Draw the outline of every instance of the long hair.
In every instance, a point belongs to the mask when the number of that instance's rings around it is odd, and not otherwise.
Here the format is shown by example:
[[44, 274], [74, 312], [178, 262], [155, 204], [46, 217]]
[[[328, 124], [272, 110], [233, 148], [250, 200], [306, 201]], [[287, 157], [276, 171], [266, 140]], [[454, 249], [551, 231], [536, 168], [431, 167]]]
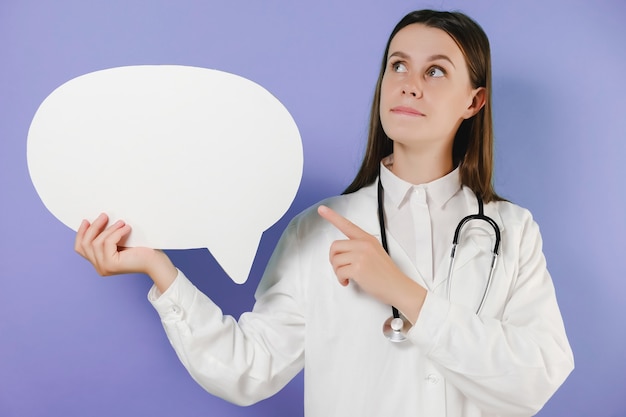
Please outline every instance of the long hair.
[[400, 30], [408, 25], [418, 23], [445, 31], [456, 42], [465, 58], [468, 68], [470, 81], [473, 88], [485, 87], [485, 104], [476, 115], [462, 122], [455, 135], [452, 153], [453, 166], [459, 167], [461, 183], [470, 188], [486, 202], [502, 200], [495, 192], [492, 182], [493, 172], [493, 129], [491, 99], [491, 63], [489, 42], [487, 36], [479, 25], [463, 13], [426, 10], [410, 12], [395, 26], [388, 40], [383, 57], [371, 108], [368, 140], [365, 155], [356, 177], [343, 193], [351, 193], [373, 183], [379, 174], [379, 165], [381, 160], [393, 152], [393, 142], [384, 132], [380, 118], [380, 96], [382, 80], [387, 66], [387, 57], [391, 41]]

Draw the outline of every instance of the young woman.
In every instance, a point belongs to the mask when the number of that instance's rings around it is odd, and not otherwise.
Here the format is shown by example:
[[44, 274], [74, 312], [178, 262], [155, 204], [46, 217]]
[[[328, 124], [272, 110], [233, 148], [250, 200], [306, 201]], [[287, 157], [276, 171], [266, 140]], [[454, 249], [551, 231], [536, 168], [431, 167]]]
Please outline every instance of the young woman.
[[[250, 404], [274, 394], [305, 366], [305, 408], [307, 416], [529, 416], [537, 413], [573, 369], [573, 360], [542, 250], [539, 229], [528, 211], [501, 199], [492, 188], [492, 139], [490, 51], [486, 35], [476, 23], [463, 14], [424, 10], [407, 14], [393, 30], [386, 48], [374, 98], [367, 151], [360, 172], [344, 194], [327, 200], [293, 218], [283, 235], [262, 277], [253, 311], [242, 315], [238, 322], [224, 314], [211, 300], [197, 290], [161, 251], [143, 248], [121, 248], [117, 245], [131, 230], [121, 221], [107, 227], [107, 215], [81, 225], [76, 238], [76, 249], [103, 275], [136, 272], [147, 273], [156, 283], [149, 295], [176, 352], [194, 379], [210, 392], [238, 404]], [[452, 263], [450, 244], [459, 223], [470, 214], [480, 218], [462, 223]]]

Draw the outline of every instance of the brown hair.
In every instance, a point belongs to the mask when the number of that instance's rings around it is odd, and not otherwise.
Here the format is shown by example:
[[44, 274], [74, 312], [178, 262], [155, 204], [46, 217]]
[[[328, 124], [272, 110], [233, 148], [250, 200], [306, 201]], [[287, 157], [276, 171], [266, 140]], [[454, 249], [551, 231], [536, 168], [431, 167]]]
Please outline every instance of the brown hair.
[[463, 13], [425, 10], [408, 13], [393, 29], [386, 46], [371, 108], [368, 141], [365, 155], [358, 173], [343, 194], [354, 192], [365, 186], [372, 184], [379, 174], [379, 165], [381, 160], [393, 152], [393, 142], [385, 133], [382, 127], [379, 111], [381, 83], [387, 66], [387, 57], [391, 41], [400, 30], [408, 25], [418, 23], [445, 31], [458, 45], [466, 60], [470, 79], [473, 88], [485, 87], [485, 105], [476, 115], [463, 121], [455, 135], [452, 153], [454, 167], [459, 166], [461, 183], [470, 188], [486, 202], [503, 199], [496, 194], [492, 184], [493, 168], [493, 129], [491, 99], [491, 63], [489, 42], [487, 36], [479, 25]]

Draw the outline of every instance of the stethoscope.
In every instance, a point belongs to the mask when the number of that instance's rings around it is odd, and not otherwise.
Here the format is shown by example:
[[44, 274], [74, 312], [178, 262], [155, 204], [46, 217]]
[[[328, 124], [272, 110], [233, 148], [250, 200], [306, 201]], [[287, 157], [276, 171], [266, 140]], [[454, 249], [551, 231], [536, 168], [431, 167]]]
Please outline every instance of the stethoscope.
[[[461, 232], [466, 223], [473, 220], [480, 220], [485, 221], [490, 224], [495, 233], [495, 240], [492, 252], [492, 259], [488, 279], [479, 305], [475, 315], [479, 315], [483, 307], [492, 282], [500, 244], [500, 229], [494, 220], [484, 214], [482, 197], [476, 195], [478, 203], [478, 213], [466, 216], [458, 224], [454, 234], [447, 277], [447, 296], [450, 301], [453, 268], [456, 250]], [[391, 342], [401, 342], [406, 340], [406, 335], [411, 326], [410, 322], [403, 316], [401, 316], [397, 308], [392, 305], [392, 316], [387, 319], [383, 325], [383, 333]], [[383, 201], [383, 196], [384, 192], [382, 184], [379, 177], [378, 184], [378, 216], [381, 234], [381, 243], [388, 255], [389, 253], [386, 234]]]

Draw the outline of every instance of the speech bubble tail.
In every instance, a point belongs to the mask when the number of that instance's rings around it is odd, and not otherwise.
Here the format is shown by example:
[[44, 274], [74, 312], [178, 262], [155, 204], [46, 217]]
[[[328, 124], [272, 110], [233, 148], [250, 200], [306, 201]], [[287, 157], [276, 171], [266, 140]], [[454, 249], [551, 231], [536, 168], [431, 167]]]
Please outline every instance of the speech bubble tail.
[[247, 281], [261, 238], [261, 233], [254, 236], [248, 235], [244, 237], [233, 235], [227, 239], [221, 239], [219, 245], [212, 245], [209, 250], [228, 276], [237, 284], [242, 284]]

